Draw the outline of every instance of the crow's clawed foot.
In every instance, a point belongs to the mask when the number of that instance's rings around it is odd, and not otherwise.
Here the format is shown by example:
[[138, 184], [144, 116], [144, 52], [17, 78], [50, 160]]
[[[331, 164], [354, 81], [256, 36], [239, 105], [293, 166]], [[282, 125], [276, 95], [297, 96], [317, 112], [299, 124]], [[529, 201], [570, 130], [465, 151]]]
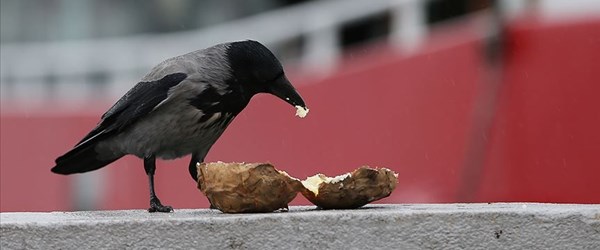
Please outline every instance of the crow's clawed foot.
[[173, 212], [173, 208], [170, 206], [168, 206], [162, 205], [159, 199], [155, 197], [152, 197], [150, 201], [150, 208], [147, 210], [151, 213], [156, 212]]

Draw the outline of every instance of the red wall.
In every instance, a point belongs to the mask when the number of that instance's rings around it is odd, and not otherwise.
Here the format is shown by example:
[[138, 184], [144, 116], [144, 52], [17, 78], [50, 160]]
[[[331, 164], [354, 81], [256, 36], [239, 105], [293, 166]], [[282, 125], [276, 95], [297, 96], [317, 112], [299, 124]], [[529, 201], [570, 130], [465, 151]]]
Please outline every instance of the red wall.
[[600, 90], [600, 20], [592, 22], [541, 27], [534, 25], [523, 25], [515, 28], [512, 33], [511, 51], [495, 124], [489, 147], [481, 188], [478, 192], [478, 200], [503, 200], [600, 203]]
[[[449, 202], [464, 201], [457, 192], [463, 183], [465, 162], [474, 106], [485, 73], [480, 42], [467, 29], [450, 31], [434, 37], [420, 54], [406, 58], [385, 50], [352, 57], [334, 76], [319, 80], [292, 78], [312, 111], [304, 120], [296, 118], [292, 107], [271, 96], [256, 96], [247, 108], [233, 123], [207, 157], [207, 161], [269, 161], [294, 176], [301, 178], [320, 172], [330, 175], [341, 174], [363, 165], [387, 167], [399, 172], [400, 184], [392, 196], [382, 201], [387, 203], [410, 202]], [[600, 20], [547, 26], [529, 23], [511, 25], [509, 31], [509, 52], [492, 127], [485, 145], [484, 162], [472, 193], [477, 201], [529, 201], [599, 203], [600, 149], [600, 73], [598, 69], [600, 54]], [[27, 113], [3, 113], [1, 117], [1, 211], [34, 211], [67, 210], [72, 208], [72, 177], [53, 175], [49, 170], [55, 157], [65, 152], [95, 124], [101, 113], [95, 105], [89, 109], [96, 111], [56, 116]], [[126, 156], [110, 166], [87, 175], [101, 175], [107, 182], [98, 193], [103, 194], [101, 209], [147, 208], [148, 203], [147, 183], [141, 160]], [[198, 190], [187, 172], [188, 158], [158, 164], [156, 182], [158, 195], [164, 203], [179, 208], [207, 207], [207, 201]], [[308, 204], [300, 196], [292, 204]], [[111, 106], [109, 102], [98, 105], [104, 108]], [[454, 43], [457, 37], [467, 42]]]

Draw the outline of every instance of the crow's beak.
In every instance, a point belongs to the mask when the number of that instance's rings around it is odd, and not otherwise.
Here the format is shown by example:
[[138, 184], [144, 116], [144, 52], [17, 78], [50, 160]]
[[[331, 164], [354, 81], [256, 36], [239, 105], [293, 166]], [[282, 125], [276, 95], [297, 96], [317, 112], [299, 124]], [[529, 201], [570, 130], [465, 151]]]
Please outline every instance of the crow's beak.
[[270, 85], [268, 92], [276, 96], [295, 107], [299, 106], [307, 110], [307, 108], [302, 98], [291, 84], [285, 75], [283, 75]]

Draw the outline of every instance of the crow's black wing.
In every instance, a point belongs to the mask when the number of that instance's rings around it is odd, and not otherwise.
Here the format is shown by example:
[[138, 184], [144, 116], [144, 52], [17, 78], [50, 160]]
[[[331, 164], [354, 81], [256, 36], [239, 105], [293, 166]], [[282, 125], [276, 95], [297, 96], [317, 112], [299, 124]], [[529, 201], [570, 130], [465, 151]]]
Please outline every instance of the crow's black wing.
[[121, 131], [137, 121], [141, 117], [151, 112], [156, 106], [167, 98], [169, 89], [184, 80], [188, 76], [184, 73], [173, 73], [155, 81], [143, 82], [139, 82], [120, 99], [102, 116], [101, 120], [96, 127], [85, 136], [77, 145], [81, 144], [100, 135], [106, 135]]
[[145, 82], [140, 82], [129, 91], [103, 115], [101, 120], [95, 128], [89, 133], [70, 151], [56, 159], [56, 165], [50, 170], [55, 173], [66, 174], [81, 173], [98, 169], [118, 159], [123, 156], [117, 155], [111, 158], [99, 158], [95, 149], [95, 145], [106, 137], [119, 132], [133, 124], [142, 117], [148, 114], [158, 105], [167, 98], [171, 88], [187, 78], [187, 75], [183, 73], [175, 73], [167, 75], [160, 80]]

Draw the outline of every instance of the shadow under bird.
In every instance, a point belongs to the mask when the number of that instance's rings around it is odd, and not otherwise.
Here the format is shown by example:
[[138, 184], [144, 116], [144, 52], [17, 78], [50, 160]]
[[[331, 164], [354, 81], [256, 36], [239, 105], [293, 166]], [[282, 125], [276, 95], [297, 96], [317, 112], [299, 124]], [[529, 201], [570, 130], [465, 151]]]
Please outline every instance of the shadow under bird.
[[196, 182], [197, 174], [196, 164], [203, 161], [209, 150], [236, 116], [244, 109], [255, 94], [262, 93], [270, 93], [292, 105], [307, 112], [306, 104], [286, 77], [281, 64], [271, 51], [259, 42], [249, 40], [221, 44], [172, 58], [157, 65], [138, 83], [121, 98], [104, 114], [99, 122], [73, 149], [56, 159], [56, 166], [50, 170], [55, 173], [66, 174], [83, 173], [101, 168], [126, 155], [131, 154], [143, 159], [145, 171], [148, 177], [150, 193], [150, 205], [149, 212], [173, 212], [173, 207], [162, 205], [154, 190], [155, 158], [173, 159], [192, 154], [188, 172]]

